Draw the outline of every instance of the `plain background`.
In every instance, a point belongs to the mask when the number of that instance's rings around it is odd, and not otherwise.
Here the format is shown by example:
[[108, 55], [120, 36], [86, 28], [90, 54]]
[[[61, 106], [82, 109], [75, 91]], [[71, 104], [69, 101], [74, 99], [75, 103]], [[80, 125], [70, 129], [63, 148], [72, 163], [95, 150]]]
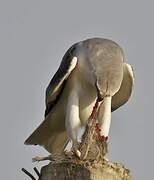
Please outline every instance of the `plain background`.
[[110, 134], [110, 141], [109, 158], [115, 161], [122, 162], [126, 167], [130, 169], [133, 176], [133, 180], [148, 180], [153, 178], [153, 152], [154, 148], [153, 137], [153, 130], [154, 126], [153, 119], [153, 95], [154, 87], [153, 83], [154, 49], [154, 19], [153, 1], [148, 0], [144, 1], [140, 0], [88, 0], [79, 0], [75, 1], [71, 0], [41, 0], [0, 0], [0, 123], [0, 179], [25, 180], [29, 179], [19, 170], [23, 167], [32, 172], [34, 166], [39, 167], [45, 163], [32, 164], [31, 159], [34, 155], [39, 155], [43, 156], [48, 154], [42, 147], [26, 146], [22, 143], [38, 125], [43, 120], [45, 105], [44, 100], [45, 90], [50, 80], [58, 67], [62, 57], [67, 49], [74, 43], [81, 40], [92, 37], [102, 37], [111, 39], [122, 45], [128, 63], [132, 64], [135, 74], [135, 85], [133, 93], [128, 103], [112, 114], [112, 122]]

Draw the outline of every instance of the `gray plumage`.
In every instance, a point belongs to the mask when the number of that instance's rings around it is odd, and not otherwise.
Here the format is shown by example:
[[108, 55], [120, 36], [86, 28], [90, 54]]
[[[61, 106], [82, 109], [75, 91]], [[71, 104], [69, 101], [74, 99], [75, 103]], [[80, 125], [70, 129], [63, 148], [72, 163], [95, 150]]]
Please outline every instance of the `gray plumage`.
[[[25, 144], [38, 144], [44, 146], [50, 153], [57, 152], [61, 152], [63, 149], [63, 147], [67, 140], [74, 137], [73, 132], [77, 132], [73, 125], [69, 125], [71, 120], [67, 121], [70, 117], [69, 110], [74, 105], [78, 107], [78, 111], [73, 109], [72, 111], [76, 117], [72, 117], [72, 124], [78, 122], [78, 126], [85, 126], [86, 123], [94, 105], [96, 99], [99, 98], [101, 102], [105, 97], [111, 97], [111, 110], [114, 111], [122, 105], [127, 102], [131, 94], [134, 81], [132, 69], [130, 65], [124, 63], [124, 57], [123, 52], [120, 46], [111, 40], [98, 38], [93, 38], [74, 44], [66, 53], [63, 58], [59, 68], [49, 84], [46, 91], [46, 102], [45, 119], [41, 124], [32, 134], [25, 142]], [[102, 122], [101, 121], [101, 115], [104, 108], [100, 109], [100, 116], [98, 113], [98, 121]], [[76, 115], [78, 112], [78, 117]], [[73, 93], [73, 96], [70, 95]]]

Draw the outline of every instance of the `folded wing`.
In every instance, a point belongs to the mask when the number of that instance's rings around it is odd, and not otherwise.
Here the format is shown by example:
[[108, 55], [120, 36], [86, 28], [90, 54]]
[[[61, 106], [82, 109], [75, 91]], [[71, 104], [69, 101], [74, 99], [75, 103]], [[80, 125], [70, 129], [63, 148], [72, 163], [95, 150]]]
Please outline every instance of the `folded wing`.
[[134, 77], [133, 70], [131, 66], [131, 65], [124, 63], [123, 66], [123, 78], [121, 86], [119, 90], [112, 98], [112, 111], [116, 110], [118, 108], [127, 102], [129, 98], [131, 95], [134, 82]]
[[[46, 102], [45, 119], [35, 131], [29, 136], [25, 142], [25, 144], [38, 145], [36, 144], [43, 145], [49, 152], [50, 150], [50, 149], [48, 145], [49, 143], [49, 141], [53, 143], [51, 144], [59, 144], [59, 146], [60, 148], [62, 143], [63, 145], [67, 139], [65, 132], [58, 132], [59, 130], [57, 126], [54, 128], [53, 126], [54, 132], [51, 132], [50, 125], [51, 121], [54, 121], [54, 119], [50, 118], [48, 118], [48, 114], [53, 110], [54, 112], [54, 107], [64, 89], [65, 83], [73, 70], [76, 67], [77, 63], [77, 57], [75, 57], [75, 46], [72, 46], [66, 53], [64, 56], [59, 68], [53, 77], [48, 86], [46, 90]], [[58, 143], [57, 143], [53, 141], [58, 141]], [[59, 141], [62, 140], [62, 142]]]

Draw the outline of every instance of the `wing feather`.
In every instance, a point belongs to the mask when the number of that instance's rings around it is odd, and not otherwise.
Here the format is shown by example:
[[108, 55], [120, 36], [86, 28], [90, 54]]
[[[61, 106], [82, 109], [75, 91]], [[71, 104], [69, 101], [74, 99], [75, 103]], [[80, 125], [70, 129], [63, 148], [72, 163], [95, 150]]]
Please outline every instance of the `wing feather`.
[[131, 66], [131, 65], [124, 63], [123, 68], [123, 78], [121, 86], [119, 90], [112, 98], [112, 111], [114, 111], [121, 106], [126, 103], [131, 95], [133, 86], [134, 84], [134, 77], [133, 70]]
[[66, 53], [63, 58], [59, 68], [53, 77], [48, 86], [46, 90], [46, 102], [45, 119], [35, 131], [29, 136], [25, 142], [25, 144], [32, 144], [36, 145], [37, 144], [46, 146], [45, 145], [45, 141], [49, 139], [52, 139], [52, 133], [50, 129], [50, 125], [49, 124], [51, 120], [47, 116], [54, 106], [55, 106], [56, 102], [59, 98], [62, 92], [68, 77], [76, 66], [77, 64], [77, 58], [75, 55], [75, 46], [72, 46]]
[[63, 58], [59, 68], [51, 80], [46, 90], [46, 106], [45, 115], [46, 117], [51, 110], [55, 104], [62, 91], [64, 86], [65, 86], [65, 82], [73, 70], [76, 66], [77, 62], [77, 57], [75, 55], [75, 46], [72, 46], [66, 53]]

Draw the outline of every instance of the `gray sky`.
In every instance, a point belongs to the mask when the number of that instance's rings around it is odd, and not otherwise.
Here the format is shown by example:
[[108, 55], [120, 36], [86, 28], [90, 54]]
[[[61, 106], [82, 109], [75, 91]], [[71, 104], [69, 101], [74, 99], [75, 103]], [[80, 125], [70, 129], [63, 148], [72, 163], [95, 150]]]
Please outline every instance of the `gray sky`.
[[[57, 0], [13, 0], [0, 0], [0, 99], [0, 114], [1, 118], [0, 135], [1, 148], [0, 149], [0, 157], [1, 161], [0, 166], [2, 179], [23, 180], [29, 179], [19, 169], [23, 167], [31, 171], [35, 165], [31, 163], [31, 157], [38, 155], [44, 155], [49, 154], [43, 148], [23, 145], [24, 141], [42, 120], [44, 113], [44, 99], [45, 89], [57, 68], [60, 62], [62, 57], [69, 46], [78, 41], [91, 37], [100, 37], [109, 38], [117, 42], [123, 47], [125, 54], [128, 63], [132, 64], [135, 74], [135, 85], [133, 94], [129, 102], [124, 106], [112, 114], [112, 122], [110, 134], [110, 144], [109, 155], [110, 159], [116, 161], [124, 163], [126, 167], [130, 169], [134, 180], [143, 180], [152, 178], [153, 155], [154, 145], [152, 137], [154, 124], [152, 115], [153, 107], [152, 103], [154, 87], [153, 82], [154, 40], [154, 26], [153, 21], [154, 13], [153, 9], [154, 5], [152, 0], [143, 1], [139, 0], [132, 0], [128, 1], [122, 0], [94, 0], [80, 0], [76, 1], [68, 0], [63, 1]], [[36, 164], [37, 168], [45, 163]]]

